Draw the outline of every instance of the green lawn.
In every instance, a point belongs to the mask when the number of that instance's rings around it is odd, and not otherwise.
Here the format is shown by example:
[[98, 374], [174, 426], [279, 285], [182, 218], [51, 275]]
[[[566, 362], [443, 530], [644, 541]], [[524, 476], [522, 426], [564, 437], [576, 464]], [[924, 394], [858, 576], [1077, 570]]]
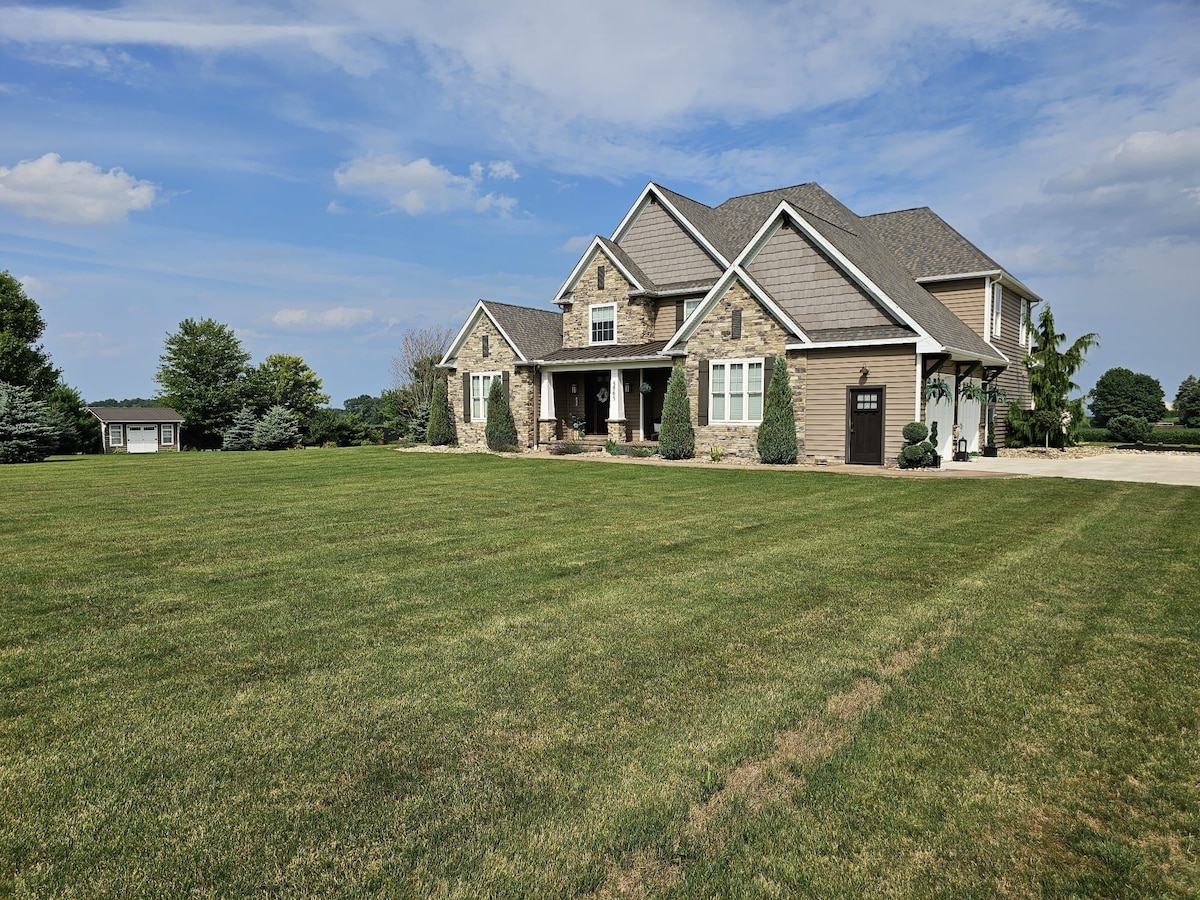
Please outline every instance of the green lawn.
[[417, 454], [362, 450], [81, 458], [0, 469], [0, 895], [33, 896], [621, 896], [1197, 896], [1200, 892], [1200, 490], [1080, 481], [904, 479]]

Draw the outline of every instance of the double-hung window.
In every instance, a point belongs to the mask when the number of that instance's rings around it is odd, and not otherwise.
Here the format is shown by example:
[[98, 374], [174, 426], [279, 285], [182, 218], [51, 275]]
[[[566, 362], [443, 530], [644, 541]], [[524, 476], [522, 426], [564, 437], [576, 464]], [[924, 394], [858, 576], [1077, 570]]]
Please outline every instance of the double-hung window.
[[761, 421], [763, 404], [763, 359], [735, 359], [710, 362], [710, 421], [735, 424], [756, 423]]
[[487, 414], [487, 400], [493, 381], [502, 378], [501, 372], [471, 373], [471, 421], [486, 422]]
[[165, 446], [169, 446], [174, 444], [174, 426], [171, 424], [163, 424], [161, 427], [161, 443]]
[[591, 331], [590, 340], [591, 344], [616, 343], [615, 319], [616, 315], [616, 304], [604, 304], [590, 306], [590, 325]]
[[108, 426], [109, 434], [109, 445], [114, 447], [123, 445], [123, 426], [120, 424], [111, 424]]

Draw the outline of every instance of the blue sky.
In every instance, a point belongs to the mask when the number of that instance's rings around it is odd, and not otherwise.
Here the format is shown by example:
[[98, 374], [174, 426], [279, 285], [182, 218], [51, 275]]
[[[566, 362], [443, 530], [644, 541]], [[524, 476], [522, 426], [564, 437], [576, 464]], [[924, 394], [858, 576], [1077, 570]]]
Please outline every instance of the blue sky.
[[861, 215], [928, 204], [1046, 299], [1069, 336], [1095, 330], [1102, 338], [1080, 380], [1086, 388], [1109, 366], [1123, 365], [1159, 377], [1170, 399], [1184, 375], [1200, 372], [1196, 269], [1200, 261], [1200, 8], [1193, 1], [1132, 3], [1055, 0], [794, 3], [616, 0], [607, 3], [345, 0], [142, 0], [122, 3], [0, 4], [0, 264], [23, 281], [47, 318], [46, 348], [86, 399], [151, 395], [163, 339], [183, 318], [210, 316], [235, 328], [256, 361], [277, 352], [301, 354], [323, 379], [334, 403], [390, 385], [389, 363], [406, 328], [459, 324], [478, 297], [546, 307], [589, 235], [609, 234], [649, 179], [711, 205], [736, 194], [816, 180]]

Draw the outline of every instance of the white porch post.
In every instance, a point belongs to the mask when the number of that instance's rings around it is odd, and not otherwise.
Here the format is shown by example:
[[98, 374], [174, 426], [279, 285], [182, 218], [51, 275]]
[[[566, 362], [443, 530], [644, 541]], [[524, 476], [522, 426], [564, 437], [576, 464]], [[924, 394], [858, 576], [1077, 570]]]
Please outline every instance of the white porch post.
[[543, 420], [551, 420], [555, 418], [555, 410], [553, 388], [553, 377], [551, 372], [543, 369], [541, 380], [541, 395], [540, 418]]
[[609, 420], [625, 420], [624, 393], [623, 384], [621, 378], [621, 370], [612, 367], [610, 371], [610, 403]]

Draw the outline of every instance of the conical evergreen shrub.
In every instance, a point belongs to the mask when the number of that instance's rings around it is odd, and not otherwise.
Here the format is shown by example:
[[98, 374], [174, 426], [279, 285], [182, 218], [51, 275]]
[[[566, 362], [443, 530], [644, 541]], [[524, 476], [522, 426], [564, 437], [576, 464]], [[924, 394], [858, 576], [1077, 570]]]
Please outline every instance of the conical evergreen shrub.
[[59, 434], [46, 403], [35, 399], [30, 388], [0, 382], [0, 464], [44, 461], [58, 441]]
[[299, 426], [295, 414], [285, 407], [277, 405], [271, 407], [255, 426], [253, 434], [254, 450], [282, 450], [296, 446], [299, 438]]
[[780, 357], [775, 360], [773, 374], [765, 397], [762, 421], [757, 433], [757, 449], [761, 462], [769, 464], [795, 464], [798, 456], [798, 445], [795, 418], [790, 380], [785, 358]]
[[434, 384], [430, 408], [427, 430], [427, 438], [430, 445], [435, 446], [451, 446], [457, 443], [454, 418], [449, 406], [447, 386], [445, 378], [437, 378]]
[[488, 448], [495, 451], [511, 451], [517, 449], [517, 433], [504, 387], [502, 378], [498, 377], [492, 381], [487, 402], [487, 421], [485, 431], [485, 437]]
[[222, 447], [222, 451], [247, 451], [254, 449], [254, 435], [257, 418], [253, 412], [248, 407], [244, 407], [235, 416], [229, 429], [224, 433]]
[[676, 365], [669, 379], [663, 407], [659, 446], [660, 454], [664, 459], [676, 460], [693, 458], [695, 449], [695, 437], [690, 414], [690, 404], [687, 394], [685, 375], [682, 365]]

